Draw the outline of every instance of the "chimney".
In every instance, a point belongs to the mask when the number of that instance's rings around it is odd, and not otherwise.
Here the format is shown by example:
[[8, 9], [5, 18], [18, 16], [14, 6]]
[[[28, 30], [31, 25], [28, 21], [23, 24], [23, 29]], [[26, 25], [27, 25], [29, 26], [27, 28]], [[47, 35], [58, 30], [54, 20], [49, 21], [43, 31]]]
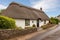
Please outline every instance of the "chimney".
[[42, 11], [42, 8], [39, 9]]

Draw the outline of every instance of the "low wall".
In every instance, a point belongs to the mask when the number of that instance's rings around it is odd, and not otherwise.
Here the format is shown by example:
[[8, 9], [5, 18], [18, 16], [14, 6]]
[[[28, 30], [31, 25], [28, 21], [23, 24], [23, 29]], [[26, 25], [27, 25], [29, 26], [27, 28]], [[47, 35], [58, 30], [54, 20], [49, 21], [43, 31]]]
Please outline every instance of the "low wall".
[[19, 36], [25, 35], [31, 33], [38, 31], [37, 30], [35, 27], [34, 29], [30, 29], [18, 30], [7, 30], [5, 29], [1, 30], [0, 28], [0, 40], [6, 40], [10, 38], [13, 38]]

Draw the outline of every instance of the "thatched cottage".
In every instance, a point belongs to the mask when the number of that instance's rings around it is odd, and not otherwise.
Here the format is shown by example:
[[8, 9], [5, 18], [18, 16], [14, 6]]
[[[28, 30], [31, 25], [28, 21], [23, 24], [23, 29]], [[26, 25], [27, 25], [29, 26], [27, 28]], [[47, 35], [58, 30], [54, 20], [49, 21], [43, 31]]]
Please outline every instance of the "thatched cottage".
[[49, 18], [42, 9], [41, 7], [40, 10], [36, 9], [26, 6], [24, 6], [24, 5], [13, 2], [12, 2], [2, 14], [2, 15], [10, 17], [15, 19], [17, 27], [22, 27], [23, 28], [28, 27], [34, 25], [37, 27], [41, 27], [41, 26], [46, 24], [49, 23]]

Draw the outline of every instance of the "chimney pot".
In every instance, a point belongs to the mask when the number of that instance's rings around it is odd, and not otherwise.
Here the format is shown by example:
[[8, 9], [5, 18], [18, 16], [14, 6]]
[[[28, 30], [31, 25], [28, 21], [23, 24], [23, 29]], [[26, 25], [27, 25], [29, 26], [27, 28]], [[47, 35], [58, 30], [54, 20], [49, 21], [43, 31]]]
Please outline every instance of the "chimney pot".
[[39, 9], [42, 11], [42, 8]]

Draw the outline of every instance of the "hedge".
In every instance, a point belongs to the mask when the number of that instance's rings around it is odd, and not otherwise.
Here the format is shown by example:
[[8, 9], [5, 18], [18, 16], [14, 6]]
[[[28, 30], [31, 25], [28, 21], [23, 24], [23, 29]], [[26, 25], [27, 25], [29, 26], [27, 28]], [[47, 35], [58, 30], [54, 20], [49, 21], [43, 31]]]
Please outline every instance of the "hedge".
[[16, 27], [15, 20], [11, 18], [5, 16], [1, 16], [0, 14], [0, 29], [14, 29]]

